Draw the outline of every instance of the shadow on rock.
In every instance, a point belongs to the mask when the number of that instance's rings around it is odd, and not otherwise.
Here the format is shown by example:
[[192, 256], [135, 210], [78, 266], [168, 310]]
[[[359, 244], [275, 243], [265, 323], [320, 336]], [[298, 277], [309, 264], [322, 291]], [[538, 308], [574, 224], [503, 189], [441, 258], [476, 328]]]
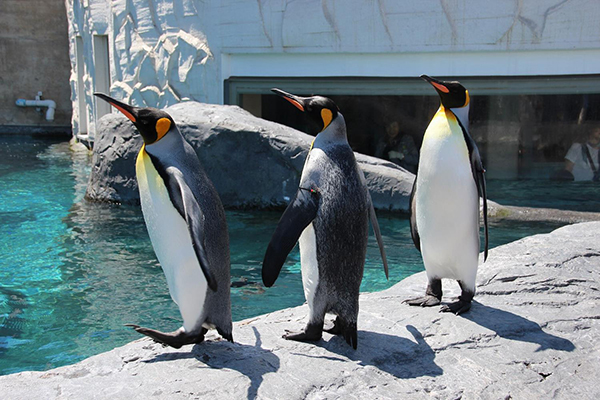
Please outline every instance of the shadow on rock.
[[472, 310], [468, 313], [464, 314], [464, 318], [468, 319], [485, 328], [495, 331], [498, 336], [507, 339], [535, 343], [540, 345], [536, 352], [548, 349], [552, 349], [562, 351], [572, 351], [576, 348], [571, 341], [544, 332], [538, 324], [516, 314], [484, 305], [475, 301], [474, 300]]
[[[279, 358], [269, 350], [262, 349], [262, 343], [259, 332], [253, 326], [253, 330], [256, 338], [255, 346], [251, 346], [238, 343], [232, 343], [225, 341], [213, 342], [208, 345], [204, 344], [199, 344], [194, 346], [191, 352], [174, 352], [157, 355], [154, 359], [144, 361], [149, 363], [167, 361], [178, 359], [184, 359], [195, 358], [202, 363], [211, 368], [220, 369], [225, 368], [237, 371], [251, 379], [247, 394], [247, 399], [255, 399], [259, 388], [262, 383], [264, 375], [269, 373], [278, 371], [280, 366], [280, 362]], [[202, 364], [197, 367], [202, 368]]]
[[368, 331], [358, 331], [358, 348], [354, 351], [340, 336], [335, 336], [326, 342], [322, 340], [316, 343], [316, 345], [355, 361], [364, 366], [370, 365], [401, 379], [406, 379], [424, 376], [437, 376], [442, 375], [443, 371], [434, 361], [436, 352], [427, 344], [422, 335], [414, 326], [408, 324], [406, 328], [412, 335], [417, 343], [403, 337]]

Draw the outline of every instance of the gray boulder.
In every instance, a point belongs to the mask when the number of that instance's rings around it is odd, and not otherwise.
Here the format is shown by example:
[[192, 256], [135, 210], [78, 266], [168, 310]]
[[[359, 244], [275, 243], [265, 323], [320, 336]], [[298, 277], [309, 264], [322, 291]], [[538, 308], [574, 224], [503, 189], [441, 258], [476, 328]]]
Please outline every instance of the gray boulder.
[[[195, 102], [185, 102], [164, 109], [173, 117], [182, 133], [196, 150], [205, 169], [218, 191], [226, 208], [283, 208], [295, 194], [305, 159], [313, 138], [294, 129], [255, 117], [239, 107], [207, 104]], [[142, 144], [141, 137], [136, 133], [132, 124], [122, 115], [114, 113], [104, 116], [98, 123], [90, 179], [86, 194], [88, 200], [97, 202], [138, 203], [139, 199], [135, 177], [135, 159]], [[357, 153], [357, 159], [365, 174], [375, 207], [379, 209], [408, 211], [408, 200], [414, 175], [395, 164]]]
[[[343, 339], [326, 334], [317, 344], [291, 342], [280, 338], [285, 329], [298, 330], [304, 326], [307, 314], [306, 305], [235, 323], [233, 344], [209, 335], [206, 342], [177, 350], [163, 347], [145, 338], [73, 365], [43, 372], [27, 372], [0, 377], [3, 399], [35, 398], [54, 399], [110, 398], [115, 399], [149, 398], [274, 399], [423, 399], [597, 399], [600, 395], [600, 274], [600, 221], [562, 227], [550, 234], [534, 236], [491, 250], [488, 262], [480, 267], [476, 297], [471, 311], [461, 316], [438, 313], [439, 308], [415, 308], [400, 303], [406, 298], [423, 294], [426, 284], [425, 273], [413, 275], [384, 292], [361, 294], [357, 351], [352, 350]], [[458, 284], [445, 280], [445, 302], [458, 293]]]

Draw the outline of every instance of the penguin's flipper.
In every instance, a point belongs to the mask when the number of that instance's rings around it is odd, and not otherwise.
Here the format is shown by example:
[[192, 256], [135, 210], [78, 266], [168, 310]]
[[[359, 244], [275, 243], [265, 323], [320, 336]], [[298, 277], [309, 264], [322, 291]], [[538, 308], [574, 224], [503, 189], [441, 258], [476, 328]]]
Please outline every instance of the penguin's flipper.
[[487, 260], [489, 244], [487, 206], [487, 197], [486, 192], [485, 171], [476, 143], [469, 133], [464, 127], [458, 118], [457, 118], [463, 132], [464, 138], [468, 148], [473, 176], [475, 181], [479, 197], [483, 198], [484, 239], [484, 261]]
[[289, 253], [292, 250], [305, 228], [313, 221], [317, 214], [320, 195], [317, 189], [311, 189], [299, 188], [294, 198], [287, 207], [279, 221], [275, 231], [265, 253], [262, 269], [262, 277], [264, 285], [270, 287], [274, 284]]
[[153, 157], [153, 162], [163, 179], [168, 190], [170, 198], [174, 206], [186, 222], [192, 241], [194, 250], [203, 273], [207, 281], [208, 287], [213, 291], [217, 291], [217, 282], [210, 270], [210, 265], [204, 244], [205, 243], [204, 226], [205, 217], [191, 189], [186, 182], [181, 171], [175, 167], [163, 168]]
[[367, 189], [369, 205], [369, 215], [371, 223], [379, 248], [383, 263], [386, 279], [389, 279], [389, 270], [384, 246], [378, 222], [372, 201], [370, 194]]
[[[483, 211], [482, 209], [484, 224], [484, 262], [488, 256], [489, 241], [488, 224], [487, 205], [486, 184], [484, 175], [485, 171], [482, 166], [481, 170], [477, 171], [476, 177], [476, 181], [479, 195], [483, 200]], [[481, 166], [481, 160], [480, 163]]]
[[410, 203], [410, 226], [411, 236], [414, 244], [417, 250], [421, 251], [420, 246], [420, 237], [418, 231], [416, 220], [416, 201], [417, 179], [416, 174], [414, 179], [413, 186], [411, 191], [409, 203]]

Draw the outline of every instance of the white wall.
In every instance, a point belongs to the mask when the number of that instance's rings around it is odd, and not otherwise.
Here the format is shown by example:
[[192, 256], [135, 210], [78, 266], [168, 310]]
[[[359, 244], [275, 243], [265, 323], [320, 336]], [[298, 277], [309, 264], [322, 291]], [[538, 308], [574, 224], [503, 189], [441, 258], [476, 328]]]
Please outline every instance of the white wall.
[[[259, 0], [255, 1], [209, 0], [66, 0], [70, 29], [72, 66], [75, 72], [75, 35], [81, 35], [86, 53], [85, 95], [89, 120], [94, 122], [93, 109], [94, 74], [92, 34], [107, 34], [109, 38], [111, 62], [111, 94], [135, 105], [162, 107], [187, 99], [213, 103], [223, 103], [223, 81], [232, 76], [414, 76], [426, 73], [433, 75], [480, 76], [598, 74], [600, 67], [600, 0], [504, 0], [492, 1], [470, 0], [294, 0]], [[78, 125], [76, 73], [72, 73], [74, 114], [73, 123], [75, 133]]]

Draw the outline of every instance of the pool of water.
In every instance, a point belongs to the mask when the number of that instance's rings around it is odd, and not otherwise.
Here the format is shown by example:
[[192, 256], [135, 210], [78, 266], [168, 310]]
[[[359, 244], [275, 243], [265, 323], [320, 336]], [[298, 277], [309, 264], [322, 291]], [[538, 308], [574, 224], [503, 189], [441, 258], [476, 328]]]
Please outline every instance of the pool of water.
[[[27, 370], [42, 370], [70, 364], [139, 338], [125, 323], [136, 323], [165, 331], [177, 329], [181, 323], [178, 309], [169, 297], [165, 279], [151, 247], [139, 207], [91, 204], [83, 200], [91, 160], [87, 152], [72, 152], [67, 143], [19, 136], [0, 136], [0, 375]], [[249, 212], [227, 211], [227, 218], [230, 232], [232, 281], [245, 284], [232, 289], [232, 309], [234, 321], [283, 308], [304, 303], [297, 248], [292, 252], [275, 286], [266, 290], [260, 283], [261, 260], [281, 212]], [[390, 265], [390, 281], [385, 279], [375, 239], [370, 239], [362, 291], [375, 291], [385, 289], [423, 268], [420, 256], [411, 243], [408, 219], [381, 213], [379, 219]], [[535, 233], [552, 231], [557, 225], [540, 224], [526, 225], [496, 224], [491, 229], [491, 247]]]
[[584, 182], [552, 181], [545, 179], [529, 179], [527, 180], [491, 180], [487, 182], [488, 192], [488, 197], [501, 204], [506, 205], [561, 209], [594, 212], [600, 212], [600, 183], [588, 181]]

